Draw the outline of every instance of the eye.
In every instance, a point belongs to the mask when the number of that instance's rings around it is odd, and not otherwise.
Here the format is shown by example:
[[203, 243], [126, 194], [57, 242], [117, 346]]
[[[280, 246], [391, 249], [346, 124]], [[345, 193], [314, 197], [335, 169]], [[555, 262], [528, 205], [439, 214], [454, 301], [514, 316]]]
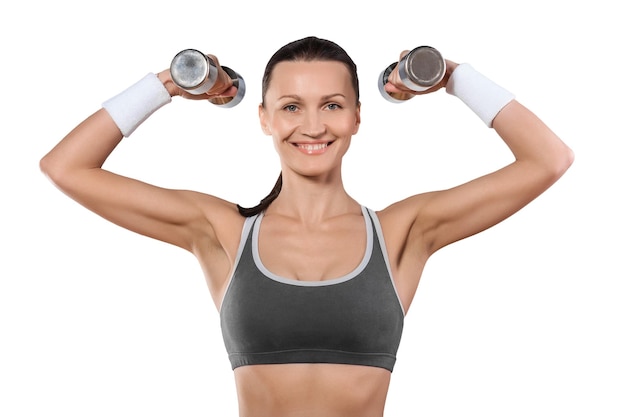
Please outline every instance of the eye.
[[341, 108], [341, 106], [339, 104], [335, 103], [329, 103], [327, 106], [328, 109], [331, 110], [337, 110]]
[[282, 108], [288, 112], [294, 112], [298, 110], [298, 107], [294, 104], [290, 104]]

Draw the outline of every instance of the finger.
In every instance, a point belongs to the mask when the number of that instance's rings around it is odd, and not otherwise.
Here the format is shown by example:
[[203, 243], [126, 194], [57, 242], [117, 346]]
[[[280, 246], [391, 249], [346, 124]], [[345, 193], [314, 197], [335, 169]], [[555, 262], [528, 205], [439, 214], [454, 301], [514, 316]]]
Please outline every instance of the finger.
[[232, 97], [236, 96], [238, 90], [236, 86], [232, 85], [229, 88], [224, 91], [217, 94], [214, 94], [213, 97]]
[[212, 60], [215, 64], [215, 65], [220, 66], [219, 60], [218, 60], [217, 56], [210, 54], [205, 55]]

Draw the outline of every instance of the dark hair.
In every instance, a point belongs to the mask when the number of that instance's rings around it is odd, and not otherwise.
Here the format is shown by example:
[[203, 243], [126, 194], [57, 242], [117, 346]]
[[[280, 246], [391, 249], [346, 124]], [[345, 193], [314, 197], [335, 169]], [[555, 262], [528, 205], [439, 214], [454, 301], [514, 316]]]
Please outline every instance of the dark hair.
[[[343, 63], [347, 68], [350, 74], [353, 87], [356, 94], [356, 100], [358, 104], [360, 98], [359, 91], [359, 83], [356, 65], [344, 49], [337, 44], [331, 41], [312, 36], [290, 42], [275, 52], [268, 62], [265, 69], [262, 81], [262, 105], [265, 106], [265, 96], [270, 84], [275, 66], [281, 62], [288, 61], [335, 61]], [[282, 186], [282, 172], [272, 190], [257, 206], [247, 208], [237, 205], [240, 214], [246, 217], [251, 217], [265, 210], [280, 193]]]

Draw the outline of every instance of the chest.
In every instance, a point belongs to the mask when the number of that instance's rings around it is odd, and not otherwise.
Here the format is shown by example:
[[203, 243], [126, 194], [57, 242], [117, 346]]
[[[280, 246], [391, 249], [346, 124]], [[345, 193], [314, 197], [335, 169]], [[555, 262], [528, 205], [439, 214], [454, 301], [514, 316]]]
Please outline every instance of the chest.
[[[287, 363], [326, 363], [359, 364], [392, 369], [402, 330], [403, 312], [388, 270], [379, 241], [371, 223], [366, 223], [366, 230], [359, 249], [354, 251], [353, 265], [340, 261], [346, 270], [335, 269], [336, 274], [323, 276], [321, 280], [295, 280], [293, 276], [315, 276], [304, 270], [304, 275], [295, 268], [310, 265], [316, 272], [321, 264], [328, 271], [331, 264], [322, 260], [315, 261], [287, 262], [293, 271], [275, 265], [273, 270], [261, 262], [262, 230], [255, 228], [245, 244], [222, 304], [220, 319], [225, 343], [233, 368], [254, 364]], [[312, 239], [316, 242], [327, 242], [330, 248], [320, 251], [309, 249], [313, 253], [321, 253], [332, 259], [338, 259], [333, 252], [351, 253], [341, 246], [350, 246], [354, 243], [347, 240]], [[291, 239], [300, 241], [296, 236], [274, 234], [273, 238], [284, 237], [277, 240], [273, 252], [290, 249], [293, 245], [282, 246]], [[300, 258], [300, 252], [296, 251], [294, 258]]]
[[366, 229], [362, 219], [338, 221], [315, 228], [308, 228], [302, 225], [288, 224], [280, 225], [264, 222], [258, 230], [257, 243], [258, 256], [262, 264], [272, 273], [287, 278], [302, 281], [323, 281], [344, 276], [354, 270], [362, 261], [366, 253], [367, 241]]

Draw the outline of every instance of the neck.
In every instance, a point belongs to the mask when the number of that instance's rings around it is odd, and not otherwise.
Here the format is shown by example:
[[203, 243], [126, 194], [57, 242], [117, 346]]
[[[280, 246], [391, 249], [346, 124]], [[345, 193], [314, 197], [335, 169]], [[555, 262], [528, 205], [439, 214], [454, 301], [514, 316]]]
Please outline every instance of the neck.
[[274, 213], [300, 219], [307, 222], [319, 221], [351, 212], [360, 212], [360, 205], [346, 193], [341, 177], [330, 178], [306, 177], [295, 175], [287, 175], [283, 174], [283, 185], [280, 193], [276, 200], [271, 204], [268, 210], [269, 214]]

